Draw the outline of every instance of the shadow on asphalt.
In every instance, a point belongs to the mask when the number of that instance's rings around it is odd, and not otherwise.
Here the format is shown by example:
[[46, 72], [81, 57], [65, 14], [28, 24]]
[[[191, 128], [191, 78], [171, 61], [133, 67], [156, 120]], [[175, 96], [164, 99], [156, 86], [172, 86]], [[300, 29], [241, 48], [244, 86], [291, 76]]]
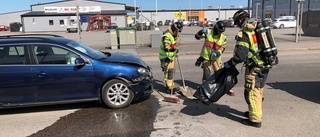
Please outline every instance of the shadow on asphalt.
[[234, 121], [239, 122], [246, 117], [242, 116], [244, 115], [244, 112], [239, 111], [226, 105], [222, 105], [218, 103], [211, 103], [210, 105], [206, 105], [201, 102], [202, 101], [189, 100], [185, 100], [183, 105], [187, 105], [180, 112], [191, 116], [199, 116], [210, 112], [218, 116], [222, 117], [227, 118]]
[[280, 82], [272, 83], [268, 83], [266, 84], [272, 87], [272, 88], [281, 90], [300, 98], [316, 103], [320, 104], [320, 81], [316, 82]]

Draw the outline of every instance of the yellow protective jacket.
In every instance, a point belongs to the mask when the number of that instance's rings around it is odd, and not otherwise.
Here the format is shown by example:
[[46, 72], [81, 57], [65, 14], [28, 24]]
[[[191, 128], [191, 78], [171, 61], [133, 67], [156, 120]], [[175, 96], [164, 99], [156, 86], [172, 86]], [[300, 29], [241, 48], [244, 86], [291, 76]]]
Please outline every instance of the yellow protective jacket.
[[253, 23], [253, 27], [250, 23], [248, 26], [250, 25], [249, 29], [248, 27], [247, 27], [240, 31], [238, 35], [236, 37], [236, 46], [234, 52], [234, 56], [230, 59], [230, 63], [228, 64], [232, 64], [235, 65], [239, 63], [244, 62], [248, 65], [250, 66], [254, 65], [263, 68], [267, 67], [263, 65], [266, 63], [260, 58], [259, 51], [258, 43], [256, 34], [254, 30], [255, 27]]
[[168, 58], [171, 60], [174, 60], [175, 54], [177, 47], [176, 41], [176, 37], [175, 37], [169, 32], [166, 33], [162, 35], [162, 40], [160, 44], [159, 59], [163, 59]]
[[[206, 60], [214, 60], [211, 56], [212, 52], [217, 51], [221, 54], [220, 55], [222, 54], [226, 46], [226, 39], [227, 37], [221, 33], [219, 39], [215, 39], [214, 32], [212, 29], [208, 29], [207, 33], [207, 37], [204, 43], [201, 51], [200, 56]], [[204, 35], [199, 38], [204, 38], [205, 36], [205, 34], [201, 34]], [[220, 58], [222, 57], [217, 57]]]

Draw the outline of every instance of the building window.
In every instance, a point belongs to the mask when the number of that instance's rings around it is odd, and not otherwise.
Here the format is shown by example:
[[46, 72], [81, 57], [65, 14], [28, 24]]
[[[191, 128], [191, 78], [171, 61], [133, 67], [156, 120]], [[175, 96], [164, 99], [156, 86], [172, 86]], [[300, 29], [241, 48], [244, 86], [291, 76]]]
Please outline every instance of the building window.
[[265, 3], [265, 5], [271, 5], [271, 0], [266, 0]]
[[278, 0], [278, 3], [281, 4], [288, 3], [290, 1], [288, 0]]
[[316, 3], [320, 2], [320, 0], [313, 0], [314, 3]]
[[49, 20], [49, 25], [54, 25], [54, 24], [53, 20]]
[[60, 25], [63, 26], [64, 26], [64, 20], [60, 20]]

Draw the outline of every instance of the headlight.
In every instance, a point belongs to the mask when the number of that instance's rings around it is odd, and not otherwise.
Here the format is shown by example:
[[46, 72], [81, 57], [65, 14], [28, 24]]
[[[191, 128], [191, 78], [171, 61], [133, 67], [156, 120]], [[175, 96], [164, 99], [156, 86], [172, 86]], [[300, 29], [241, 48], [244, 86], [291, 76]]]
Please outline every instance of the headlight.
[[139, 67], [138, 69], [137, 69], [140, 74], [145, 77], [147, 77], [149, 74], [149, 70], [148, 70], [144, 68]]

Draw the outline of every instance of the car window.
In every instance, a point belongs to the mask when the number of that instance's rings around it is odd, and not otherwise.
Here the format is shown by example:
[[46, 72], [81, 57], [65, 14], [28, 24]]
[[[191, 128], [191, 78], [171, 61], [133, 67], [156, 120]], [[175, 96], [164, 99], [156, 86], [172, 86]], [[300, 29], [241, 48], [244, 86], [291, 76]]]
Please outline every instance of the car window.
[[12, 45], [10, 46], [0, 47], [0, 65], [17, 65], [26, 64], [26, 59], [24, 51], [24, 46], [22, 45]]
[[35, 58], [37, 64], [74, 64], [75, 57], [76, 58], [80, 57], [80, 56], [66, 49], [60, 47], [49, 45], [34, 45], [33, 48], [34, 52], [36, 56]]
[[106, 56], [101, 52], [91, 48], [82, 44], [82, 43], [74, 41], [71, 41], [68, 43], [65, 44], [67, 45], [74, 48], [88, 56], [92, 57], [90, 58], [99, 59], [106, 58]]

